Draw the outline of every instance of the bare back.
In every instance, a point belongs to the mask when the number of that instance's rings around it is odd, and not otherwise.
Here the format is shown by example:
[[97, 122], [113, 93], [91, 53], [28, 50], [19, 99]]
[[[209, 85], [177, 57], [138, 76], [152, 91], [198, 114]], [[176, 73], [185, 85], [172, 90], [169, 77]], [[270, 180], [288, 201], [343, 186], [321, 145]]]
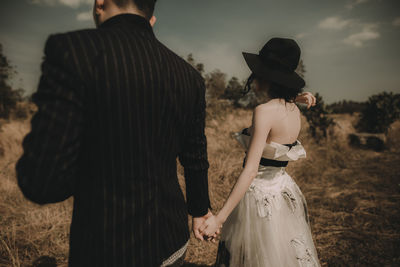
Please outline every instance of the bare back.
[[[273, 114], [267, 114], [271, 117], [270, 115], [273, 115], [274, 118], [272, 126], [266, 141], [267, 143], [274, 142], [282, 144], [289, 144], [294, 142], [297, 140], [301, 127], [301, 122], [300, 111], [297, 106], [293, 103], [286, 103], [282, 100], [277, 99], [273, 99], [262, 105], [268, 105], [273, 107]], [[252, 135], [253, 126], [249, 130]]]

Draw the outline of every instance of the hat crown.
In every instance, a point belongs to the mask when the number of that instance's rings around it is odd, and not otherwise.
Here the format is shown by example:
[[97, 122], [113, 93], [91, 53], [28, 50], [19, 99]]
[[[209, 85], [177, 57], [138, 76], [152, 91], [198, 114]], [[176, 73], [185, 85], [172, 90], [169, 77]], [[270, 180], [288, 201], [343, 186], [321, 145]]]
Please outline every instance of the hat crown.
[[284, 38], [273, 38], [268, 41], [260, 51], [259, 55], [263, 62], [268, 65], [274, 65], [279, 68], [285, 70], [289, 72], [293, 72], [297, 68], [300, 58], [300, 48], [296, 42], [292, 39]]

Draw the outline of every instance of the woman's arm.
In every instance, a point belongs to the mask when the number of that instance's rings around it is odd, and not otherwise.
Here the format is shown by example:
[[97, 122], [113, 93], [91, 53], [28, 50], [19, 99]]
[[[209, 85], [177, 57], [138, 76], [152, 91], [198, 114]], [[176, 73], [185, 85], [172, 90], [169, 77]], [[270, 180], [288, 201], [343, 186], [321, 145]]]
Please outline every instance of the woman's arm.
[[215, 233], [226, 219], [242, 198], [257, 174], [260, 161], [264, 147], [274, 119], [274, 112], [271, 105], [267, 104], [263, 104], [256, 107], [254, 111], [252, 120], [253, 130], [247, 155], [246, 164], [223, 207], [217, 215], [211, 217], [200, 227], [200, 231], [205, 235], [211, 235]]

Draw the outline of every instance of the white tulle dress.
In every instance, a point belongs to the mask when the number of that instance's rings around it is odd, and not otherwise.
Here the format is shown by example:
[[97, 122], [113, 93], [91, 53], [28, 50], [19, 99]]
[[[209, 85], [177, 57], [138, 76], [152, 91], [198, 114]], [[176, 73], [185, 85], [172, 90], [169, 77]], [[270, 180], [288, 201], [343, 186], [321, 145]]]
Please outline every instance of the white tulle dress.
[[[300, 189], [293, 179], [285, 172], [285, 167], [269, 166], [267, 165], [284, 165], [285, 161], [293, 161], [306, 157], [306, 152], [300, 142], [296, 141], [293, 145], [280, 144], [273, 142], [265, 145], [262, 158], [264, 158], [263, 166], [260, 164], [258, 173], [244, 196], [224, 223], [221, 234], [215, 267], [237, 267], [241, 266], [248, 267], [284, 267], [305, 266], [310, 267], [320, 266], [316, 249], [312, 238], [306, 200]], [[235, 134], [236, 139], [242, 144], [247, 151], [249, 145], [250, 137], [245, 131], [247, 128]]]

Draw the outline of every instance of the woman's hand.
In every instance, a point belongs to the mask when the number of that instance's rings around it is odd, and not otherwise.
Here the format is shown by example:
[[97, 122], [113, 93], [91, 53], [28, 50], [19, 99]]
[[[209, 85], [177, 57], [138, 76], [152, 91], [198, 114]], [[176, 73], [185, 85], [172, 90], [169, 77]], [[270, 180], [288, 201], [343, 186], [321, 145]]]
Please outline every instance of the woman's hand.
[[209, 237], [211, 237], [211, 241], [215, 243], [215, 239], [218, 233], [219, 235], [222, 224], [219, 220], [217, 216], [214, 215], [210, 217], [200, 226], [199, 230], [202, 235]]
[[210, 217], [213, 215], [211, 211], [209, 210], [208, 209], [208, 213], [205, 215], [201, 217], [193, 217], [192, 220], [192, 224], [193, 232], [196, 238], [202, 241], [204, 240], [203, 235], [202, 236], [199, 230], [200, 226]]
[[306, 92], [299, 94], [296, 98], [296, 102], [307, 104], [307, 108], [309, 108], [316, 105], [316, 99], [314, 95], [312, 93], [308, 92]]

